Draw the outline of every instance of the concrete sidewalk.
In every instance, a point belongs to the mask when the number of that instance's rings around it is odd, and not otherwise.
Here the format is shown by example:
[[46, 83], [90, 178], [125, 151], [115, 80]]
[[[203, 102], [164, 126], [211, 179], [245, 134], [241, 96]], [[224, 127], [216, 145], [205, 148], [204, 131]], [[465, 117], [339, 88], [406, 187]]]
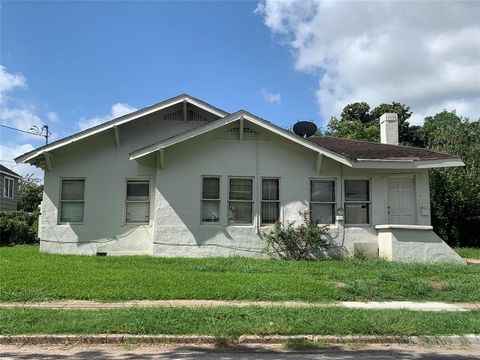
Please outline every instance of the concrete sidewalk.
[[113, 309], [139, 307], [143, 308], [160, 307], [244, 307], [252, 306], [261, 307], [281, 307], [304, 308], [327, 307], [335, 307], [357, 309], [373, 309], [377, 310], [386, 309], [401, 309], [419, 311], [465, 311], [480, 310], [480, 303], [455, 303], [433, 302], [391, 301], [385, 301], [379, 302], [375, 301], [361, 302], [343, 301], [327, 303], [317, 303], [294, 301], [239, 301], [217, 300], [140, 300], [120, 302], [104, 302], [81, 300], [70, 300], [66, 301], [38, 302], [20, 302], [0, 303], [0, 308], [36, 308], [59, 309], [75, 309], [90, 310]]

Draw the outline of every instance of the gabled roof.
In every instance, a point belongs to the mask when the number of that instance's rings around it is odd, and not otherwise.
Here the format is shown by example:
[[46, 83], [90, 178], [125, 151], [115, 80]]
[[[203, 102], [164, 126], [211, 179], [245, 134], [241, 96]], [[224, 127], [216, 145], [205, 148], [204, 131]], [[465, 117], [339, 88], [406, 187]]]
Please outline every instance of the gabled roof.
[[32, 161], [37, 158], [42, 159], [42, 155], [47, 158], [48, 152], [93, 135], [116, 127], [144, 116], [169, 107], [185, 101], [219, 117], [219, 119], [155, 143], [130, 153], [130, 160], [137, 159], [221, 127], [237, 121], [248, 121], [287, 139], [350, 167], [357, 168], [378, 168], [405, 169], [461, 166], [465, 165], [459, 158], [446, 154], [425, 149], [394, 145], [390, 145], [329, 137], [316, 137], [304, 138], [297, 135], [243, 110], [230, 114], [226, 112], [187, 94], [183, 94], [117, 118], [41, 147], [15, 158], [16, 163]]
[[118, 126], [134, 120], [138, 118], [158, 111], [179, 103], [185, 101], [200, 108], [220, 117], [224, 117], [230, 114], [201, 100], [186, 94], [182, 94], [172, 98], [119, 117], [79, 132], [28, 152], [14, 159], [17, 163], [29, 161], [47, 152], [96, 134]]
[[18, 174], [4, 166], [0, 164], [0, 173], [2, 173], [8, 176], [9, 176], [21, 179], [22, 177]]
[[297, 135], [243, 110], [240, 110], [228, 116], [202, 126], [184, 132], [137, 150], [130, 154], [130, 159], [135, 160], [171, 146], [240, 120], [249, 121], [270, 131], [306, 147], [320, 154], [353, 168], [381, 168], [404, 169], [461, 166], [465, 165], [460, 159], [454, 156], [426, 149], [395, 145], [391, 145], [330, 137], [316, 137], [304, 138]]
[[245, 120], [257, 125], [274, 133], [290, 140], [306, 147], [314, 151], [331, 158], [346, 165], [351, 166], [351, 162], [345, 157], [311, 142], [306, 139], [256, 116], [244, 110], [240, 110], [226, 117], [222, 118], [210, 123], [184, 132], [135, 151], [130, 154], [130, 159], [133, 160], [143, 157], [155, 152], [211, 131], [235, 122]]

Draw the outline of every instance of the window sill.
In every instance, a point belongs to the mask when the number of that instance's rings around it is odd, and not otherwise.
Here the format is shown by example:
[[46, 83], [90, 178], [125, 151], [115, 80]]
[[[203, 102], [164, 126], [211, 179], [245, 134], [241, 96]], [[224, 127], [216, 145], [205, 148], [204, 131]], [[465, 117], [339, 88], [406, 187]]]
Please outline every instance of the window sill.
[[130, 223], [124, 222], [122, 226], [134, 227], [137, 226], [146, 226], [150, 227], [153, 225], [149, 223], [151, 222], [140, 223], [142, 222], [134, 223]]

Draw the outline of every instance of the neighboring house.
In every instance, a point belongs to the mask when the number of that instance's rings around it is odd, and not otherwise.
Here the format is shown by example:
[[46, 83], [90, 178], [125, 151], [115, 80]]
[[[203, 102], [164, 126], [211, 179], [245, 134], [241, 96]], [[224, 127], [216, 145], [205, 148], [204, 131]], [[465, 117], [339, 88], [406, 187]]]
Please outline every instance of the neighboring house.
[[19, 181], [21, 180], [21, 176], [4, 166], [0, 164], [0, 183], [2, 187], [0, 199], [0, 211], [11, 211], [17, 210], [17, 201]]
[[265, 256], [265, 244], [259, 235], [277, 221], [299, 221], [299, 211], [310, 209], [313, 218], [328, 226], [335, 247], [332, 253], [348, 256], [362, 255], [402, 261], [450, 261], [462, 263], [461, 258], [433, 232], [430, 225], [429, 168], [463, 166], [462, 161], [454, 156], [423, 149], [393, 145], [398, 143], [398, 127], [396, 114], [382, 115], [381, 132], [382, 144], [325, 137], [303, 138], [243, 110], [230, 114], [193, 97], [184, 94], [91, 128], [19, 156], [15, 161], [28, 163], [45, 169], [44, 190], [39, 229], [41, 251], [70, 254], [106, 254], [110, 255], [147, 254], [159, 256]]

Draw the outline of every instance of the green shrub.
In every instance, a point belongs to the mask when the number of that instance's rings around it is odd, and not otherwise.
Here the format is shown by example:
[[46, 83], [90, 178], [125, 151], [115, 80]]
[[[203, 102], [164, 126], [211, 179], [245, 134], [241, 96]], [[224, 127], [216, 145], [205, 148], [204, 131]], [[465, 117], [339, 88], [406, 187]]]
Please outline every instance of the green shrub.
[[32, 244], [38, 242], [38, 220], [39, 212], [12, 211], [0, 211], [0, 245]]
[[261, 234], [262, 238], [267, 242], [269, 252], [275, 257], [280, 257], [281, 259], [298, 260], [317, 260], [325, 257], [326, 250], [331, 247], [330, 243], [327, 236], [326, 226], [320, 227], [316, 221], [311, 220], [309, 211], [301, 211], [300, 214], [303, 221], [300, 225], [296, 226], [294, 221], [286, 223], [288, 224], [278, 223], [274, 224], [273, 228], [268, 232]]

